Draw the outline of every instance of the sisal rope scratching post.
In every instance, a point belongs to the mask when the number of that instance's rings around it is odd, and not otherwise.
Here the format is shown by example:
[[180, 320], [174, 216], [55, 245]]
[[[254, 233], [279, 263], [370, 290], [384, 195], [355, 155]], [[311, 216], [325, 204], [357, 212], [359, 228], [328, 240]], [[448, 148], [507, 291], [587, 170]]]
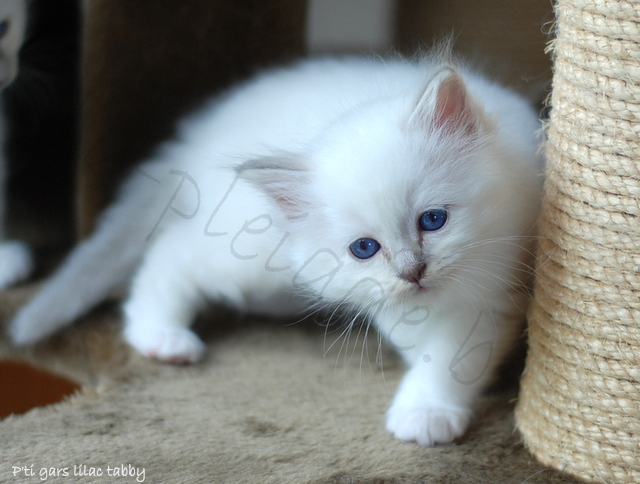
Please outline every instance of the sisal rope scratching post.
[[556, 5], [557, 31], [551, 117], [548, 129], [547, 174], [540, 231], [539, 257], [534, 302], [530, 312], [529, 353], [515, 416], [528, 448], [541, 462], [585, 479], [601, 482], [640, 482], [640, 3], [636, 0], [558, 0]]

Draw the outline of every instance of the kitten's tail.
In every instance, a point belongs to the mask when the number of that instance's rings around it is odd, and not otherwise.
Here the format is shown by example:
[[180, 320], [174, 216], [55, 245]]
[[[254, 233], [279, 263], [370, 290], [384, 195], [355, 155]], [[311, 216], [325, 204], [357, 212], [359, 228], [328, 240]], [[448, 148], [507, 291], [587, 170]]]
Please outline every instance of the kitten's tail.
[[[131, 277], [142, 256], [145, 246], [155, 227], [151, 227], [149, 222], [158, 212], [157, 208], [162, 203], [165, 190], [158, 180], [132, 176], [124, 185], [117, 202], [105, 211], [94, 233], [74, 249], [59, 269], [46, 281], [38, 294], [18, 312], [9, 327], [9, 334], [15, 345], [33, 344], [69, 324], [108, 297], [109, 293]], [[140, 170], [143, 175], [147, 172]]]

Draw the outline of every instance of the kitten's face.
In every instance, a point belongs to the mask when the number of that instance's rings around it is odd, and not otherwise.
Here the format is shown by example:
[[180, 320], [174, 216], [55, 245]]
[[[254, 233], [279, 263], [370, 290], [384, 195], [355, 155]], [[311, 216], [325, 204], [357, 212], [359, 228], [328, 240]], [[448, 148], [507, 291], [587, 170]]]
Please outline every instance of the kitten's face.
[[26, 21], [26, 0], [0, 0], [0, 89], [3, 89], [11, 83], [16, 76], [18, 71], [18, 54], [24, 39], [24, 33]]
[[312, 150], [286, 169], [286, 160], [271, 174], [267, 163], [245, 176], [276, 198], [291, 220], [291, 242], [298, 269], [296, 279], [328, 299], [364, 307], [385, 303], [418, 306], [427, 304], [444, 289], [457, 284], [458, 297], [477, 297], [481, 278], [489, 271], [495, 271], [494, 281], [500, 278], [500, 266], [505, 267], [513, 247], [486, 242], [501, 236], [513, 234], [518, 223], [513, 214], [520, 211], [501, 199], [509, 189], [501, 187], [501, 160], [491, 139], [491, 126], [469, 97], [459, 77], [449, 70], [429, 84], [416, 106], [414, 99], [390, 101], [384, 100], [352, 112], [329, 129]]
[[[376, 304], [382, 300], [419, 305], [440, 289], [449, 285], [472, 252], [465, 248], [488, 236], [497, 221], [483, 212], [490, 203], [489, 188], [494, 182], [493, 167], [481, 149], [468, 154], [453, 144], [434, 142], [426, 137], [420, 126], [405, 126], [403, 118], [384, 115], [375, 120], [373, 112], [363, 114], [367, 119], [367, 131], [348, 130], [343, 137], [338, 136], [313, 155], [324, 159], [312, 164], [321, 168], [312, 178], [312, 191], [316, 198], [309, 206], [309, 215], [300, 221], [296, 249], [299, 267], [312, 260], [300, 273], [300, 280], [317, 282], [310, 285], [330, 300], [349, 300], [357, 305]], [[314, 255], [318, 249], [331, 249], [315, 260]], [[328, 273], [338, 265], [339, 258], [341, 265], [332, 278]]]

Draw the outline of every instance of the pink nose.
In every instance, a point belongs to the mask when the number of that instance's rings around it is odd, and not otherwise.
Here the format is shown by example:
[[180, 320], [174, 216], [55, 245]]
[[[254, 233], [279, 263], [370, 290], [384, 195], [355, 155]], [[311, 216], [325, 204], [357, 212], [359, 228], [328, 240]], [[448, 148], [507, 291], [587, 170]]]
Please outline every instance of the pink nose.
[[423, 277], [427, 267], [425, 263], [421, 263], [406, 270], [400, 273], [399, 277], [409, 282], [418, 284], [419, 285], [422, 278]]

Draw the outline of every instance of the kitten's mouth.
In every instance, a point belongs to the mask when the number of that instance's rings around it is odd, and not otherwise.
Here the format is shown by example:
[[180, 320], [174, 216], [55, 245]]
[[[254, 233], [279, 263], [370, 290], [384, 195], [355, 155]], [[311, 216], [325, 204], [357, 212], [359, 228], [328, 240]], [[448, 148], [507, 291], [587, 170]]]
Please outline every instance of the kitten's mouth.
[[411, 288], [410, 291], [414, 294], [421, 294], [419, 295], [425, 294], [430, 291], [430, 288], [425, 281], [415, 281], [411, 284]]

